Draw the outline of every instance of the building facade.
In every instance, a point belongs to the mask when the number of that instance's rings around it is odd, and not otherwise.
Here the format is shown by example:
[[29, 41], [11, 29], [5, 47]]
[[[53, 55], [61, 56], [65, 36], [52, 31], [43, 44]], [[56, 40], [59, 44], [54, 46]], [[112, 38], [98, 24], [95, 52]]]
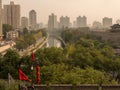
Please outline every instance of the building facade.
[[49, 15], [48, 26], [49, 31], [50, 30], [54, 30], [54, 29], [58, 28], [57, 16], [52, 13], [53, 14]]
[[8, 24], [13, 26], [14, 29], [16, 29], [20, 28], [20, 5], [17, 5], [13, 3], [15, 2], [11, 1], [9, 5], [4, 5], [4, 24]]
[[60, 28], [69, 28], [70, 26], [70, 18], [66, 16], [66, 17], [61, 16], [60, 19]]
[[3, 35], [2, 30], [2, 0], [0, 0], [0, 40], [1, 40]]
[[78, 18], [77, 16], [76, 23], [78, 25], [75, 25], [79, 28], [80, 27], [87, 27], [87, 20], [86, 16], [81, 17], [80, 15]]
[[21, 26], [22, 30], [24, 28], [30, 29], [28, 27], [28, 18], [26, 17], [21, 17]]
[[98, 21], [94, 21], [92, 27], [92, 28], [97, 30], [98, 28], [98, 30], [103, 28], [102, 25], [103, 24]]
[[19, 35], [18, 31], [11, 31], [7, 32], [6, 38], [13, 40], [14, 39], [19, 37]]
[[35, 10], [31, 10], [29, 13], [29, 29], [31, 30], [35, 30], [36, 29], [37, 19], [37, 14]]
[[110, 28], [111, 25], [112, 27], [112, 18], [104, 17], [102, 21], [103, 23], [103, 27], [106, 28]]

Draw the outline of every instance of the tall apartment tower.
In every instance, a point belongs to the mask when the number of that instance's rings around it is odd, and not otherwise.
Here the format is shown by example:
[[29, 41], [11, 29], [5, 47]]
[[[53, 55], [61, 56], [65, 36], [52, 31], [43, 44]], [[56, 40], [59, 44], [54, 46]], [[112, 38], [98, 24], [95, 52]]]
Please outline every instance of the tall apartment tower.
[[13, 26], [14, 29], [16, 29], [20, 28], [20, 5], [14, 4], [14, 3], [12, 0], [9, 5], [4, 5], [4, 24], [8, 24]]
[[35, 30], [36, 29], [37, 19], [37, 15], [35, 10], [31, 10], [29, 13], [29, 22], [30, 30]]
[[49, 31], [50, 30], [55, 30], [53, 29], [58, 28], [57, 16], [52, 13], [53, 14], [49, 15], [48, 26]]
[[22, 28], [27, 28], [28, 30], [28, 18], [26, 17], [21, 17], [21, 28], [24, 29]]
[[70, 18], [66, 16], [66, 17], [61, 16], [60, 19], [60, 28], [69, 28], [70, 26]]
[[2, 32], [2, 0], [0, 0], [0, 40], [1, 40], [3, 35]]
[[87, 19], [84, 15], [83, 17], [79, 16], [80, 17], [77, 17], [76, 21], [77, 27], [86, 27], [87, 25]]
[[112, 27], [112, 18], [104, 17], [102, 21], [103, 23], [103, 27], [106, 28], [110, 28], [111, 25]]

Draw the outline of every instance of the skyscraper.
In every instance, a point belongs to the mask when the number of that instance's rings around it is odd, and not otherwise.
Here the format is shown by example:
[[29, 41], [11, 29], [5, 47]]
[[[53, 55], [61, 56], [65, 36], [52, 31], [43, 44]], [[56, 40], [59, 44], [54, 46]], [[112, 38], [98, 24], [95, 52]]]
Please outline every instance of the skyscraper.
[[66, 16], [66, 17], [61, 16], [60, 19], [60, 28], [64, 28], [68, 27], [69, 29], [70, 25], [70, 18]]
[[77, 17], [76, 21], [77, 27], [86, 27], [87, 25], [87, 19], [84, 15], [83, 17], [79, 16], [80, 17]]
[[20, 28], [20, 5], [14, 4], [14, 3], [12, 0], [9, 5], [4, 5], [4, 24], [8, 24], [13, 26], [14, 29]]
[[53, 14], [49, 15], [48, 26], [49, 31], [50, 30], [55, 30], [53, 29], [58, 28], [57, 16], [52, 13]]
[[0, 0], [0, 41], [2, 38], [2, 34], [3, 36], [2, 31], [2, 0]]
[[31, 30], [35, 30], [36, 29], [37, 19], [37, 15], [35, 10], [31, 10], [29, 13], [29, 22], [30, 28]]
[[21, 17], [21, 28], [24, 29], [22, 28], [27, 28], [28, 30], [28, 18], [26, 17]]
[[104, 17], [102, 21], [103, 23], [103, 27], [106, 28], [110, 28], [111, 25], [112, 27], [112, 18]]

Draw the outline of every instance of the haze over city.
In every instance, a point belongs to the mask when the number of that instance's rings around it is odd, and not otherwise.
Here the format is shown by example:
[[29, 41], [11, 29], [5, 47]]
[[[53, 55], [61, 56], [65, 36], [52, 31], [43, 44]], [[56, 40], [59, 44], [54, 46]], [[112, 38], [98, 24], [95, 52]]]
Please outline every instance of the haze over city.
[[120, 90], [120, 10], [120, 0], [59, 0], [0, 0], [0, 90], [62, 90]]
[[36, 10], [37, 14], [38, 22], [40, 22], [47, 23], [48, 21], [48, 15], [52, 14], [50, 13], [54, 13], [56, 14], [58, 18], [63, 15], [64, 16], [69, 16], [71, 18], [71, 22], [76, 19], [76, 17], [85, 15], [88, 19], [88, 24], [92, 24], [92, 22], [96, 20], [101, 22], [103, 17], [108, 17], [113, 18], [113, 22], [114, 24], [117, 19], [120, 19], [120, 12], [118, 11], [120, 8], [120, 0], [3, 0], [3, 6], [4, 4], [8, 4], [11, 2], [9, 1], [14, 1], [15, 4], [20, 4], [21, 8], [21, 16], [28, 16], [29, 11], [32, 9]]

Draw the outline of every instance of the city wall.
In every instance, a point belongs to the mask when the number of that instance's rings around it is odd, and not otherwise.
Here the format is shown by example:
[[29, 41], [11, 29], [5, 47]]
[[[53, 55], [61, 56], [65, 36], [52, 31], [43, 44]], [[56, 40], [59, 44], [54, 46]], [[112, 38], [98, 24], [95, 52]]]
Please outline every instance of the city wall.
[[120, 85], [101, 85], [103, 86], [95, 85], [69, 85], [62, 84], [58, 85], [48, 85], [50, 86], [46, 85], [36, 85], [35, 84], [34, 89], [29, 89], [28, 87], [28, 90], [120, 90]]

